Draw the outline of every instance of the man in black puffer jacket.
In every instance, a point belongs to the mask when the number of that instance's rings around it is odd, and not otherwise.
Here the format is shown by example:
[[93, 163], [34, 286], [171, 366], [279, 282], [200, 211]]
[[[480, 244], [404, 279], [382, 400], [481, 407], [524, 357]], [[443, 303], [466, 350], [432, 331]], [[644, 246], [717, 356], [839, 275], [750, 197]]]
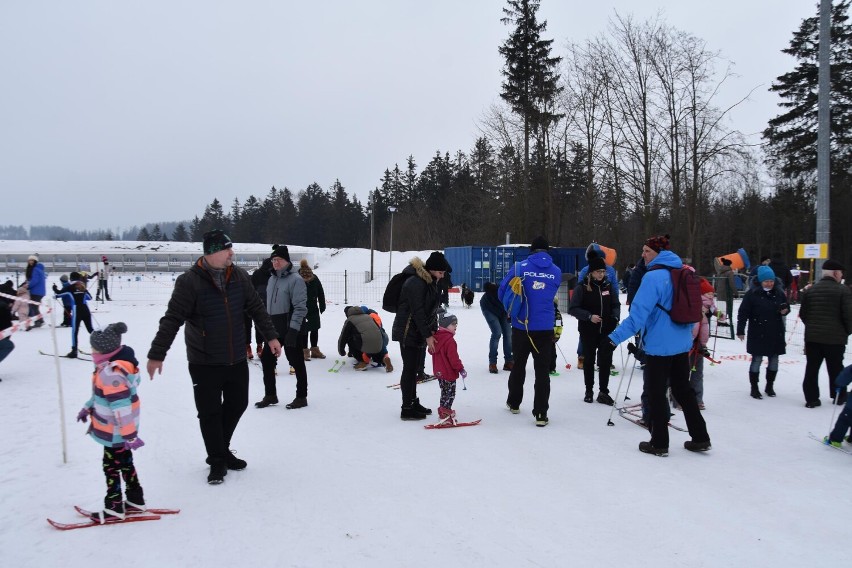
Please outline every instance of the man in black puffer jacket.
[[166, 355], [180, 327], [186, 322], [185, 343], [198, 417], [210, 467], [207, 483], [218, 484], [223, 482], [228, 469], [239, 470], [246, 468], [246, 462], [232, 454], [229, 447], [235, 429], [248, 404], [249, 377], [245, 346], [244, 312], [248, 313], [265, 338], [274, 355], [279, 357], [281, 348], [274, 326], [254, 288], [246, 271], [233, 265], [232, 241], [221, 229], [204, 234], [204, 255], [188, 270], [177, 278], [172, 296], [148, 354], [147, 370], [152, 380], [155, 372], [161, 373]]
[[437, 311], [440, 304], [440, 297], [437, 282], [444, 277], [449, 266], [442, 253], [436, 251], [431, 254], [425, 264], [416, 256], [402, 272], [409, 275], [402, 287], [397, 310], [392, 329], [392, 340], [399, 342], [403, 367], [400, 380], [402, 399], [401, 420], [420, 420], [431, 414], [432, 410], [422, 406], [416, 395], [416, 378], [427, 348], [431, 353], [435, 343], [434, 334], [437, 330]]
[[[803, 387], [807, 408], [813, 408], [820, 405], [818, 379], [819, 370], [824, 358], [827, 367], [829, 383], [829, 394], [833, 395], [835, 379], [843, 368], [843, 359], [848, 336], [852, 330], [852, 291], [841, 283], [844, 268], [840, 263], [829, 259], [823, 263], [823, 278], [804, 291], [802, 295], [799, 317], [805, 325], [805, 340], [806, 366]], [[846, 390], [842, 389], [836, 398], [836, 404], [845, 404], [847, 396]]]

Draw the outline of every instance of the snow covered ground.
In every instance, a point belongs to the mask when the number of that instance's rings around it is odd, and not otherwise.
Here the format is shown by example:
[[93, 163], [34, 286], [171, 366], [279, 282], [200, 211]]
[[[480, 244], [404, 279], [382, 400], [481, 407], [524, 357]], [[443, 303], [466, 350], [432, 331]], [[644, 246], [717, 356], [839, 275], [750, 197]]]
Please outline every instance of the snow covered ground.
[[[298, 410], [248, 408], [231, 447], [250, 464], [244, 472], [230, 472], [222, 486], [209, 486], [181, 333], [165, 362], [163, 375], [141, 385], [143, 447], [134, 456], [149, 505], [182, 508], [181, 514], [154, 522], [58, 532], [44, 519], [76, 520], [72, 504], [98, 508], [104, 495], [100, 446], [89, 439], [74, 416], [89, 395], [91, 363], [59, 359], [69, 460], [63, 464], [55, 359], [38, 355], [38, 350], [54, 351], [49, 327], [14, 335], [16, 349], [0, 366], [0, 456], [0, 564], [13, 567], [106, 564], [152, 567], [173, 566], [427, 567], [445, 565], [478, 567], [559, 566], [839, 566], [845, 563], [850, 498], [847, 483], [852, 457], [812, 441], [807, 433], [826, 434], [833, 412], [821, 377], [823, 407], [806, 410], [801, 389], [804, 366], [800, 325], [789, 317], [791, 344], [782, 360], [774, 399], [750, 399], [744, 343], [719, 339], [715, 346], [721, 365], [705, 367], [705, 414], [714, 449], [707, 454], [693, 454], [680, 448], [688, 434], [672, 431], [670, 457], [659, 458], [639, 453], [637, 445], [648, 433], [614, 414], [614, 427], [606, 426], [611, 407], [583, 403], [582, 371], [576, 370], [576, 322], [568, 316], [560, 346], [572, 369], [560, 355], [558, 377], [553, 377], [549, 427], [535, 428], [531, 413], [532, 365], [528, 364], [528, 385], [519, 416], [505, 410], [507, 372], [487, 374], [488, 328], [477, 306], [466, 310], [454, 299], [452, 309], [460, 321], [457, 339], [469, 376], [454, 405], [461, 420], [483, 418], [479, 427], [426, 431], [423, 423], [399, 421], [400, 392], [386, 386], [398, 382], [401, 365], [395, 343], [390, 351], [398, 370], [355, 372], [349, 363], [337, 374], [330, 372], [343, 319], [343, 302], [338, 300], [324, 313], [319, 346], [330, 358], [309, 362], [309, 407]], [[113, 302], [94, 305], [97, 325], [124, 320], [130, 329], [124, 338], [143, 362], [168, 298], [169, 275], [160, 276], [161, 293], [132, 294], [133, 281], [113, 289]], [[369, 266], [369, 250], [317, 251], [319, 278], [326, 272], [362, 271]], [[616, 354], [622, 395], [632, 376], [628, 397], [638, 402], [642, 378]], [[418, 387], [421, 402], [436, 409], [439, 391], [435, 381]], [[263, 392], [260, 367], [251, 366], [250, 401], [260, 400]], [[285, 372], [278, 377], [280, 398], [293, 397], [296, 381]], [[61, 354], [71, 345], [68, 329], [55, 332]], [[415, 253], [394, 253], [395, 272]], [[387, 268], [387, 255], [377, 255], [376, 264]], [[6, 240], [0, 251], [22, 246]], [[81, 331], [81, 345], [88, 345], [88, 335]], [[393, 314], [382, 314], [389, 328]]]

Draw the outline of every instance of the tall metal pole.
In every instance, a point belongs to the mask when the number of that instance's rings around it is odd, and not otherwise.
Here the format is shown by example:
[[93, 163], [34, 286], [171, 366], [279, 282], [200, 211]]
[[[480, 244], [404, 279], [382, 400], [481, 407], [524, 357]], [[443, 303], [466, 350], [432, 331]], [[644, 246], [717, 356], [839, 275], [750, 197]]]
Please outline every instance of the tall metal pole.
[[[817, 163], [818, 177], [816, 223], [816, 243], [830, 243], [830, 88], [830, 36], [832, 4], [831, 0], [820, 0], [819, 60], [818, 81], [818, 122]], [[820, 260], [817, 277], [821, 278], [823, 260]]]
[[392, 263], [393, 237], [393, 220], [396, 207], [391, 206], [387, 208], [391, 215], [390, 230], [389, 260], [389, 268], [388, 275], [389, 281], [392, 276]]
[[374, 229], [375, 207], [375, 192], [372, 191], [368, 200], [370, 216], [370, 281], [372, 281], [374, 277]]

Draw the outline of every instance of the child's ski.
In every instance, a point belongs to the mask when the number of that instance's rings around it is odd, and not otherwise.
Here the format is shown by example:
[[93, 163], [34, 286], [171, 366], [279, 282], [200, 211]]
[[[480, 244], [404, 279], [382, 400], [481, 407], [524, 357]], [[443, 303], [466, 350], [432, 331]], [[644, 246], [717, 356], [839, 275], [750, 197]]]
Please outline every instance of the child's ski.
[[[180, 513], [180, 509], [160, 508], [146, 508], [144, 511], [140, 510], [129, 510], [125, 513], [129, 516], [150, 515], [171, 515]], [[74, 508], [79, 514], [85, 517], [89, 517], [95, 513], [75, 505]]]
[[[76, 357], [69, 357], [66, 355], [57, 355], [61, 358], [72, 359], [79, 359], [77, 360], [92, 362], [91, 358], [84, 356], [79, 355]], [[50, 353], [39, 350], [39, 354], [52, 357], [55, 355]]]
[[852, 455], [852, 450], [842, 446], [838, 447], [839, 446], [834, 446], [827, 442], [826, 444], [825, 437], [821, 438], [810, 432], [808, 433], [809, 437], [819, 442], [824, 445], [847, 454]]
[[345, 360], [339, 360], [335, 359], [334, 363], [331, 368], [328, 369], [328, 372], [337, 373], [339, 372], [341, 368], [345, 365]]
[[[429, 376], [429, 377], [422, 379], [418, 380], [416, 384], [422, 384], [426, 382], [429, 382], [436, 379], [436, 377], [434, 376]], [[396, 384], [387, 385], [387, 388], [398, 389], [400, 389], [400, 383], [396, 383]]]
[[[159, 520], [162, 516], [153, 514], [142, 514], [138, 515], [127, 515], [124, 519], [114, 518], [107, 518], [103, 524], [104, 525], [120, 524], [124, 523]], [[98, 526], [102, 526], [102, 523], [92, 520], [74, 523], [61, 523], [48, 518], [47, 522], [54, 527], [60, 530], [71, 530]]]
[[477, 425], [481, 423], [482, 419], [478, 419], [474, 421], [464, 422], [458, 422], [454, 423], [447, 421], [442, 421], [437, 423], [424, 425], [424, 429], [440, 429], [462, 427], [469, 426], [473, 426]]

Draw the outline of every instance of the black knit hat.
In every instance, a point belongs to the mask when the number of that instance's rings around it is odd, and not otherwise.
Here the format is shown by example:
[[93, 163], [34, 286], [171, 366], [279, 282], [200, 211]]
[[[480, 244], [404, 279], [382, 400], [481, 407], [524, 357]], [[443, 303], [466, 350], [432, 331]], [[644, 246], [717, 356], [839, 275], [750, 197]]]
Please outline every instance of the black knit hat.
[[828, 259], [823, 263], [822, 268], [824, 270], [830, 270], [834, 271], [835, 270], [844, 271], [845, 269], [840, 263], [832, 259]]
[[209, 231], [203, 235], [203, 250], [205, 255], [213, 254], [225, 249], [231, 248], [233, 245], [230, 237], [223, 231], [219, 229]]
[[599, 257], [595, 257], [590, 259], [588, 263], [588, 272], [590, 273], [597, 270], [606, 269], [606, 265], [605, 260]]
[[270, 258], [282, 258], [292, 265], [291, 261], [288, 248], [286, 245], [276, 245], [271, 253]]
[[544, 236], [536, 236], [532, 241], [530, 247], [530, 251], [541, 250], [545, 250], [545, 251], [549, 249], [549, 244], [547, 240]]
[[426, 270], [443, 271], [449, 271], [449, 265], [444, 256], [441, 252], [436, 251], [431, 253], [426, 262], [425, 265]]
[[118, 322], [107, 326], [104, 330], [99, 330], [93, 331], [90, 337], [90, 341], [92, 348], [100, 353], [110, 353], [121, 347], [121, 335], [127, 331], [126, 323]]

